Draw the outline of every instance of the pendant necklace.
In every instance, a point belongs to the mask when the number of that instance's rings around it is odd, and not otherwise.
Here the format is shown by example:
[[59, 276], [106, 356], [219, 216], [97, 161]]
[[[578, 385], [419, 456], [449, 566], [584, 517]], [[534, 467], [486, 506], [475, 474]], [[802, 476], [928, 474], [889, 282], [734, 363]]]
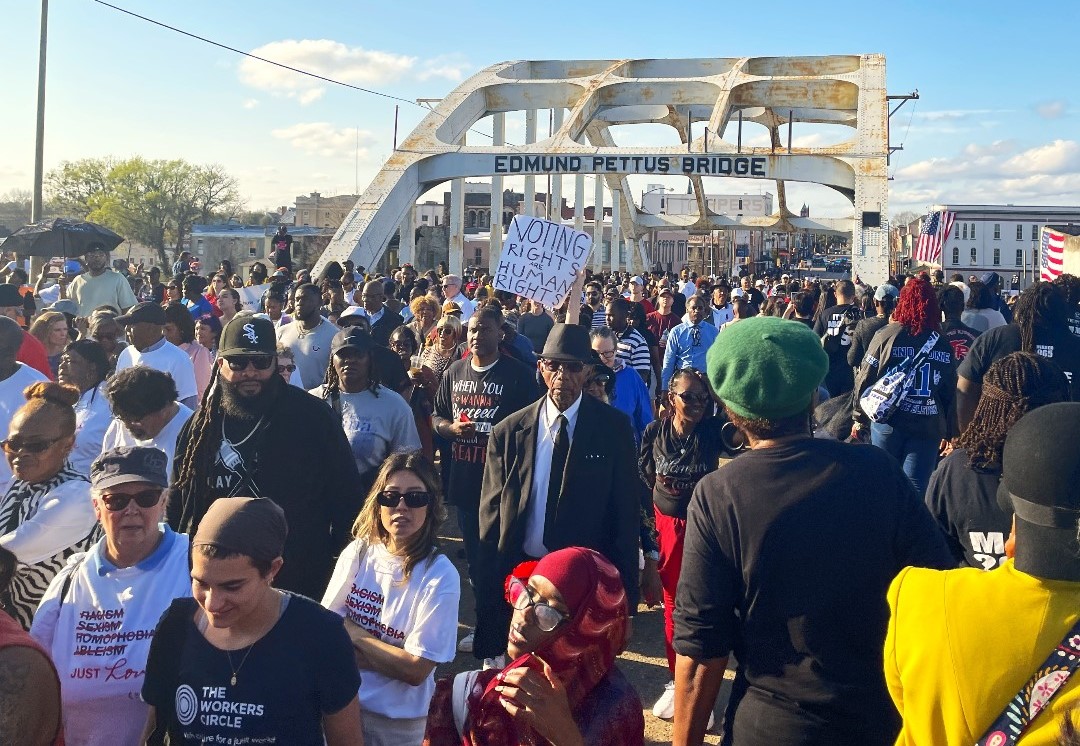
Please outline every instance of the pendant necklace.
[[233, 668], [233, 665], [230, 651], [226, 650], [226, 652], [230, 668], [232, 672], [230, 680], [230, 686], [236, 686], [237, 682], [237, 674], [244, 664], [252, 649], [253, 649], [254, 643], [250, 644], [247, 649], [247, 650], [240, 662], [239, 666]]

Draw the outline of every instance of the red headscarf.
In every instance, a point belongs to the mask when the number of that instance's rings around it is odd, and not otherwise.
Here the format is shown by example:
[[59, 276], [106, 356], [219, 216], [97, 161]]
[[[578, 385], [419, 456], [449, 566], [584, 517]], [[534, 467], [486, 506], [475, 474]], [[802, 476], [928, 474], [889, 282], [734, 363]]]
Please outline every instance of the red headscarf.
[[[571, 547], [550, 553], [536, 563], [522, 563], [512, 575], [523, 580], [535, 575], [542, 576], [554, 585], [571, 611], [571, 617], [561, 634], [535, 653], [545, 660], [566, 689], [571, 712], [608, 673], [627, 641], [628, 613], [627, 601], [619, 572], [611, 562], [594, 550], [578, 547]], [[515, 725], [499, 703], [493, 676], [481, 692], [471, 696], [463, 743], [490, 746], [545, 743], [539, 735]]]

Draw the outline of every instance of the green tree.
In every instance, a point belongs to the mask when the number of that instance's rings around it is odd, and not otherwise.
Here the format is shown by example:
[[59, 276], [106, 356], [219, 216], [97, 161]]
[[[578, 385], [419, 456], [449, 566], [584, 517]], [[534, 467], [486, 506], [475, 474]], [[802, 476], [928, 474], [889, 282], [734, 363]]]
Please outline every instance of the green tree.
[[137, 156], [123, 160], [89, 159], [64, 163], [47, 176], [50, 195], [66, 214], [98, 222], [111, 228], [127, 238], [156, 249], [163, 267], [171, 266], [169, 248], [179, 253], [196, 221], [209, 222], [243, 206], [235, 179], [220, 165], [199, 166], [181, 159], [165, 160], [147, 160]]

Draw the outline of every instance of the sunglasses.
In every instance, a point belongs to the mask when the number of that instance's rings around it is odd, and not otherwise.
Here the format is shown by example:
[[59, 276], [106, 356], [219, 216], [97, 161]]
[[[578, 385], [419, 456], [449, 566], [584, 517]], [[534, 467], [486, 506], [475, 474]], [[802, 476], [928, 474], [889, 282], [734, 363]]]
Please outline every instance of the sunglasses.
[[519, 610], [525, 610], [531, 606], [538, 626], [542, 632], [550, 632], [567, 620], [568, 616], [557, 610], [545, 602], [533, 599], [533, 591], [525, 582], [513, 576], [509, 581], [507, 589], [507, 599], [513, 608]]
[[410, 508], [419, 508], [429, 506], [431, 499], [431, 495], [423, 491], [411, 491], [402, 493], [385, 490], [377, 494], [376, 499], [380, 506], [388, 508], [394, 508], [398, 506], [400, 501], [404, 500], [406, 506]]
[[140, 492], [133, 495], [127, 494], [112, 494], [104, 493], [99, 496], [101, 500], [109, 511], [114, 512], [121, 511], [127, 508], [133, 499], [140, 508], [151, 508], [158, 504], [162, 494], [162, 490], [158, 489], [153, 489]]
[[561, 369], [566, 373], [580, 373], [584, 368], [584, 363], [580, 361], [560, 361], [547, 359], [543, 359], [542, 364], [545, 370], [553, 373]]
[[269, 369], [275, 361], [274, 356], [264, 355], [244, 355], [242, 356], [232, 356], [225, 358], [231, 370], [235, 372], [245, 371], [250, 364], [257, 370], [263, 371]]
[[696, 394], [684, 392], [674, 394], [687, 403], [708, 403], [712, 398], [707, 394]]
[[283, 371], [287, 373], [293, 373], [296, 369], [296, 365], [292, 364], [287, 364], [285, 365], [279, 365], [279, 371]]
[[453, 334], [454, 330], [448, 326], [444, 326], [437, 329], [437, 334], [441, 336], [445, 334]]
[[54, 444], [65, 436], [58, 436], [58, 437], [46, 440], [28, 442], [12, 438], [6, 439], [0, 442], [0, 446], [7, 454], [15, 454], [19, 453], [36, 454], [44, 452]]

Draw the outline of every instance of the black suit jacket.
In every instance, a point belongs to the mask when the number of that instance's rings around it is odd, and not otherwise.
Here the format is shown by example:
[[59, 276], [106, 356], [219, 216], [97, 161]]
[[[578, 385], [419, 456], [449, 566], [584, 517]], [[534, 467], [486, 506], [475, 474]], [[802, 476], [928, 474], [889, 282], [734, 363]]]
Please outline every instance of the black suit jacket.
[[[626, 415], [586, 394], [582, 397], [552, 529], [547, 534], [556, 538], [546, 546], [551, 551], [572, 546], [590, 547], [606, 556], [620, 571], [632, 613], [638, 606], [638, 555], [641, 482], [637, 479], [635, 446], [632, 426]], [[530, 508], [540, 413], [546, 398], [512, 414], [493, 428], [488, 444], [479, 515], [480, 538], [476, 572], [477, 625], [473, 653], [479, 658], [493, 657], [505, 651], [511, 611], [503, 596], [503, 582], [514, 566], [527, 558], [522, 547]]]
[[405, 323], [403, 318], [400, 313], [393, 312], [388, 308], [384, 308], [384, 312], [377, 322], [371, 325], [371, 335], [376, 344], [384, 347], [388, 347], [390, 334], [398, 327]]

